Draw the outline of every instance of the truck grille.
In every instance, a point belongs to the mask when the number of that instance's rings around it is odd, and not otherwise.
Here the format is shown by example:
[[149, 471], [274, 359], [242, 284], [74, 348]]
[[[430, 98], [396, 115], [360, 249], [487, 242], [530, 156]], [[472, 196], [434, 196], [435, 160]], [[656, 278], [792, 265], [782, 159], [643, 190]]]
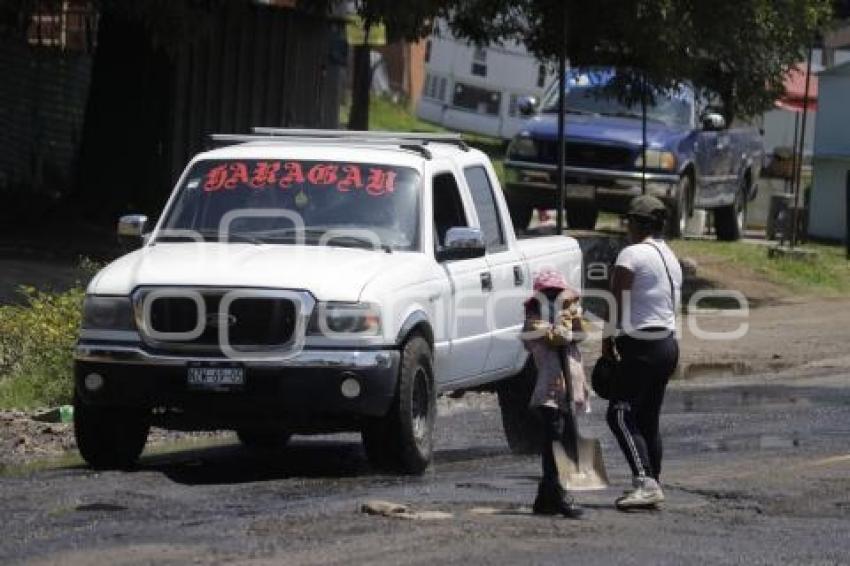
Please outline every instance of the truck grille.
[[[159, 350], [170, 351], [189, 351], [217, 355], [222, 353], [219, 338], [220, 327], [226, 326], [229, 344], [233, 349], [249, 351], [256, 349], [284, 348], [293, 340], [299, 314], [299, 305], [289, 297], [261, 296], [240, 296], [233, 299], [227, 307], [227, 313], [222, 312], [222, 299], [229, 290], [198, 289], [206, 310], [204, 321], [199, 321], [199, 309], [195, 299], [177, 294], [172, 296], [165, 292], [149, 299], [149, 321], [139, 327], [161, 334], [190, 333], [202, 323], [203, 329], [199, 335], [191, 339], [165, 339], [143, 332], [147, 343]], [[136, 297], [137, 320], [144, 317], [142, 304], [148, 291], [141, 291]]]
[[[566, 165], [579, 167], [615, 169], [621, 170], [632, 169], [636, 158], [636, 153], [628, 147], [613, 146], [566, 141], [565, 159]], [[557, 164], [558, 158], [558, 141], [538, 141], [539, 158], [541, 162], [553, 164]]]

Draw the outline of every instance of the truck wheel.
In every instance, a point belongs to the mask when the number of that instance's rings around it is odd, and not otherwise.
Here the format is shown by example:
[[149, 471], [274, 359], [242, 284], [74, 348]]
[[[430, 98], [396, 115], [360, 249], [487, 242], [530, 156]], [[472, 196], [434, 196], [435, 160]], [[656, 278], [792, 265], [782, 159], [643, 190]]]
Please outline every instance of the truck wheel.
[[433, 430], [436, 417], [436, 392], [433, 373], [432, 352], [426, 340], [419, 336], [414, 336], [406, 342], [402, 353], [398, 387], [390, 409], [386, 416], [369, 420], [363, 427], [362, 435], [365, 451], [370, 462], [375, 468], [410, 474], [420, 474], [430, 465], [433, 452]]
[[281, 449], [286, 446], [291, 437], [291, 433], [286, 431], [278, 430], [244, 429], [237, 429], [236, 434], [238, 439], [247, 448], [260, 450]]
[[536, 382], [536, 369], [531, 358], [519, 374], [500, 382], [497, 387], [497, 393], [502, 416], [503, 427], [508, 445], [512, 452], [516, 454], [536, 454], [540, 452], [543, 443], [541, 425], [538, 417], [529, 406], [530, 399]]
[[727, 241], [736, 241], [740, 239], [744, 231], [746, 214], [746, 207], [742, 190], [738, 192], [733, 205], [717, 208], [714, 212], [715, 225], [718, 240]]
[[673, 239], [680, 238], [684, 235], [689, 217], [691, 216], [690, 206], [692, 190], [692, 184], [691, 177], [687, 174], [682, 176], [677, 187], [675, 198], [672, 202], [668, 203], [669, 209], [668, 220], [666, 224], [666, 234], [668, 238]]
[[598, 209], [592, 206], [579, 206], [570, 204], [566, 209], [567, 222], [569, 229], [588, 230], [594, 230], [598, 216]]
[[512, 222], [515, 231], [525, 231], [529, 226], [533, 213], [533, 207], [525, 205], [511, 205], [509, 209]]
[[144, 448], [150, 428], [149, 413], [143, 410], [121, 407], [100, 407], [86, 404], [74, 396], [74, 432], [78, 448], [83, 458], [89, 465], [98, 470], [127, 469], [134, 465]]

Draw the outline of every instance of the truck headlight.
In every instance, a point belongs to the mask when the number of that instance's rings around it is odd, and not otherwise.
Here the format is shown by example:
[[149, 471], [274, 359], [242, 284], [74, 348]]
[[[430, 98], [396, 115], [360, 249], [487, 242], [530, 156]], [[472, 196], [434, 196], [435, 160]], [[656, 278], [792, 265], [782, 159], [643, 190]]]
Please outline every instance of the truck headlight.
[[84, 298], [82, 328], [94, 330], [135, 330], [135, 326], [130, 299], [126, 297], [88, 295]]
[[533, 139], [528, 136], [518, 135], [512, 139], [507, 149], [507, 156], [510, 158], [537, 158], [537, 148]]
[[[676, 155], [668, 151], [646, 150], [646, 169], [657, 169], [669, 171], [675, 171], [677, 167]], [[643, 154], [639, 154], [635, 162], [634, 166], [639, 169], [643, 169]]]
[[312, 316], [308, 329], [309, 334], [322, 336], [345, 335], [372, 336], [380, 335], [381, 329], [380, 307], [371, 303], [322, 302], [317, 304]]

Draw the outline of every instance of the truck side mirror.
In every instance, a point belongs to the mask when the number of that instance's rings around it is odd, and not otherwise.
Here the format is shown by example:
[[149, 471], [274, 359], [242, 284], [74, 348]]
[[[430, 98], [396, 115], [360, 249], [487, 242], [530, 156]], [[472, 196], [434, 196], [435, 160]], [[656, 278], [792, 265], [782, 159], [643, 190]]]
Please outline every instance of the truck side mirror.
[[486, 248], [482, 232], [479, 228], [469, 227], [451, 227], [447, 232], [445, 238], [445, 244], [437, 253], [437, 260], [440, 261], [470, 259], [485, 256]]
[[120, 217], [117, 228], [117, 234], [119, 242], [123, 245], [129, 247], [137, 247], [141, 246], [144, 240], [145, 228], [149, 218], [145, 215], [137, 214], [132, 214]]
[[704, 114], [701, 120], [703, 130], [708, 131], [718, 131], [726, 128], [726, 120], [721, 114], [714, 112], [711, 112]]
[[525, 117], [529, 117], [536, 113], [539, 102], [535, 96], [522, 96], [517, 101], [517, 107], [521, 116]]

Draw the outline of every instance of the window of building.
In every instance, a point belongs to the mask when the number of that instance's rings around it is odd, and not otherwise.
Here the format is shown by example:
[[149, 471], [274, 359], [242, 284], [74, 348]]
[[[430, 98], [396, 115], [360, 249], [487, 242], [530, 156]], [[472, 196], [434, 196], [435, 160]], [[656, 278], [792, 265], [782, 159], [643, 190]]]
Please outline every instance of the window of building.
[[452, 101], [453, 106], [483, 114], [494, 115], [498, 115], [500, 110], [501, 98], [501, 93], [497, 91], [493, 91], [461, 83], [456, 83], [454, 90]]
[[545, 86], [546, 76], [546, 69], [545, 65], [541, 64], [538, 66], [537, 85], [538, 88], [542, 88]]
[[425, 62], [426, 63], [430, 62], [432, 46], [432, 43], [430, 39], [426, 41], [425, 46], [424, 60]]
[[487, 71], [487, 60], [486, 62], [487, 52], [485, 48], [476, 48], [473, 53], [471, 73], [472, 74], [477, 76], [486, 77]]
[[505, 239], [495, 198], [493, 192], [493, 188], [485, 168], [481, 166], [472, 166], [464, 169], [464, 175], [470, 190], [482, 233], [485, 241], [487, 252], [499, 251], [505, 247]]
[[516, 94], [511, 94], [509, 98], [508, 115], [512, 117], [516, 117], [519, 114], [518, 109], [518, 102], [520, 95]]
[[447, 81], [446, 77], [439, 77], [429, 73], [426, 75], [423, 90], [423, 97], [444, 101], [445, 100], [445, 96]]
[[35, 0], [31, 2], [32, 7], [27, 34], [28, 42], [34, 46], [49, 47], [82, 52], [93, 52], [97, 31], [97, 12], [91, 0]]

